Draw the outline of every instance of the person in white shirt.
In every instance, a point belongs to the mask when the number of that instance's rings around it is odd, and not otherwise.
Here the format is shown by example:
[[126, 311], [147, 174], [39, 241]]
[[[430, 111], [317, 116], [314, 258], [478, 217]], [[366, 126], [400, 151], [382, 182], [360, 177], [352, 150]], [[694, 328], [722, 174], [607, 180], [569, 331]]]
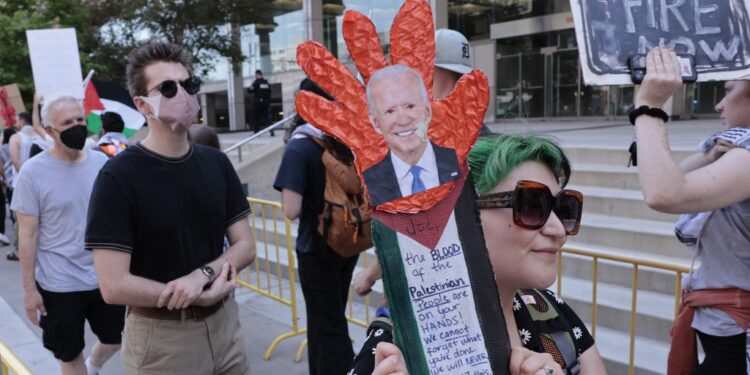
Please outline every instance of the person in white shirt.
[[367, 85], [366, 92], [370, 120], [377, 132], [383, 136], [390, 150], [384, 159], [363, 172], [373, 206], [411, 195], [458, 179], [462, 177], [455, 150], [439, 146], [427, 139], [427, 130], [432, 116], [430, 101], [422, 77], [414, 70], [404, 65], [396, 64], [382, 69], [373, 74]]

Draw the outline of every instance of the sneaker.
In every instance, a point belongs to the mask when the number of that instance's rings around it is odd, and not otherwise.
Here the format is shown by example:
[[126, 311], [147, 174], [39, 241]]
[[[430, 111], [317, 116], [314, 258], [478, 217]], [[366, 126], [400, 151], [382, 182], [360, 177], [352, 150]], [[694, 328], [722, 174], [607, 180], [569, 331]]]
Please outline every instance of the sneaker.
[[0, 234], [0, 245], [1, 243], [4, 247], [5, 246], [10, 244], [10, 242], [9, 238], [5, 235], [1, 233]]

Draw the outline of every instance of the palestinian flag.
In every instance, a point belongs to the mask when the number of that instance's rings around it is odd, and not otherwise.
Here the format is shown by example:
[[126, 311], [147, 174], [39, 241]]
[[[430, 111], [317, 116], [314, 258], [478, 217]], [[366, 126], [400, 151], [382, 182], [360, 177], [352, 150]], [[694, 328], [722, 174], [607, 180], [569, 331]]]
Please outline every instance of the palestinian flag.
[[104, 112], [115, 112], [121, 115], [125, 124], [125, 128], [123, 132], [129, 138], [145, 124], [145, 118], [136, 109], [132, 99], [129, 94], [125, 89], [114, 83], [98, 81], [91, 79], [85, 87], [84, 109], [87, 120], [88, 130], [93, 133], [98, 133], [102, 125], [100, 116]]
[[403, 353], [410, 374], [507, 374], [510, 345], [508, 333], [494, 280], [494, 274], [484, 240], [473, 184], [462, 178], [447, 197], [428, 210], [415, 213], [392, 213], [376, 210], [372, 211], [372, 235], [382, 273], [384, 289], [394, 324], [394, 340]]

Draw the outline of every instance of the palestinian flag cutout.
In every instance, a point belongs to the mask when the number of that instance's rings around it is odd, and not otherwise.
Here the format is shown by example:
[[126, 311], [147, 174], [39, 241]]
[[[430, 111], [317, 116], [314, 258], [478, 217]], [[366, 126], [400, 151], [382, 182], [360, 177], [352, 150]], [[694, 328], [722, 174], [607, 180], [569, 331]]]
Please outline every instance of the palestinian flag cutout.
[[494, 275], [487, 251], [478, 211], [475, 202], [477, 194], [469, 177], [460, 181], [448, 197], [429, 210], [418, 214], [395, 214], [374, 210], [372, 225], [373, 238], [383, 275], [384, 289], [394, 321], [394, 339], [404, 355], [410, 374], [508, 374], [510, 342], [494, 279]]
[[114, 83], [90, 80], [85, 89], [84, 106], [88, 130], [93, 133], [98, 133], [102, 125], [100, 116], [104, 112], [116, 112], [122, 117], [125, 124], [125, 128], [123, 132], [128, 138], [137, 132], [145, 123], [145, 117], [137, 111], [131, 97], [125, 89]]

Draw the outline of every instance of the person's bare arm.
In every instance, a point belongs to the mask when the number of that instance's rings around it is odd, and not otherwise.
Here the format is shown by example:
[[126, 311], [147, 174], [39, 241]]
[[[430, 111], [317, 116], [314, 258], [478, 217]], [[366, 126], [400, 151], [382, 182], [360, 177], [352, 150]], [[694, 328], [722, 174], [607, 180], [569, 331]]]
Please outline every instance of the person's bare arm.
[[379, 264], [377, 260], [371, 263], [364, 269], [355, 274], [352, 281], [352, 286], [358, 295], [363, 296], [370, 293], [375, 282], [382, 277], [382, 273]]
[[124, 252], [107, 249], [93, 249], [93, 256], [99, 284], [103, 299], [109, 304], [151, 307], [156, 307], [159, 296], [165, 288], [165, 284], [138, 276], [132, 275], [130, 271], [131, 254]]
[[20, 171], [21, 164], [20, 153], [20, 148], [21, 138], [20, 134], [16, 133], [11, 136], [9, 140], [9, 152], [11, 161], [16, 171]]
[[606, 375], [607, 373], [606, 369], [600, 354], [596, 346], [590, 346], [579, 358], [579, 362], [581, 366], [581, 370], [579, 375]]
[[282, 210], [287, 219], [292, 220], [296, 220], [300, 216], [302, 208], [302, 202], [303, 198], [301, 194], [289, 189], [282, 189], [282, 197], [281, 202], [282, 206]]
[[232, 265], [226, 271], [230, 273], [245, 269], [256, 257], [255, 242], [247, 219], [243, 218], [229, 226], [226, 233], [231, 246], [222, 255], [207, 264], [215, 271], [215, 275], [210, 279], [199, 269], [194, 270], [190, 274], [169, 282], [166, 287], [161, 293], [156, 306], [165, 306], [169, 309], [184, 308], [191, 304], [202, 305], [211, 305], [217, 302], [232, 290], [228, 287], [216, 293], [214, 288], [211, 293], [206, 293], [203, 289], [207, 284], [215, 281], [222, 273], [226, 264]]
[[[736, 168], [750, 164], [750, 152], [744, 149], [734, 148], [725, 152], [714, 162], [686, 173], [682, 171], [672, 156], [667, 137], [666, 125], [660, 118], [643, 115], [636, 118], [636, 138], [639, 146], [638, 157], [638, 171], [641, 188], [648, 206], [658, 211], [673, 213], [686, 213], [706, 211], [723, 207], [750, 198], [750, 174], [738, 173]], [[657, 47], [647, 55], [647, 74], [636, 98], [636, 106], [662, 107], [666, 101], [682, 84], [677, 59], [673, 52]]]
[[732, 144], [722, 140], [719, 140], [709, 152], [705, 153], [697, 153], [690, 156], [683, 160], [679, 165], [681, 172], [687, 173], [705, 166], [719, 159], [721, 156], [734, 147]]
[[36, 258], [38, 243], [38, 239], [39, 217], [16, 212], [19, 226], [19, 252], [22, 275], [22, 280], [24, 291], [24, 307], [30, 321], [35, 325], [39, 324], [38, 314], [46, 315], [46, 311], [43, 304], [42, 298], [37, 288], [35, 277]]
[[32, 118], [32, 126], [35, 132], [43, 138], [46, 136], [41, 119], [39, 110], [40, 111], [39, 107], [40, 99], [35, 92], [33, 101]]

